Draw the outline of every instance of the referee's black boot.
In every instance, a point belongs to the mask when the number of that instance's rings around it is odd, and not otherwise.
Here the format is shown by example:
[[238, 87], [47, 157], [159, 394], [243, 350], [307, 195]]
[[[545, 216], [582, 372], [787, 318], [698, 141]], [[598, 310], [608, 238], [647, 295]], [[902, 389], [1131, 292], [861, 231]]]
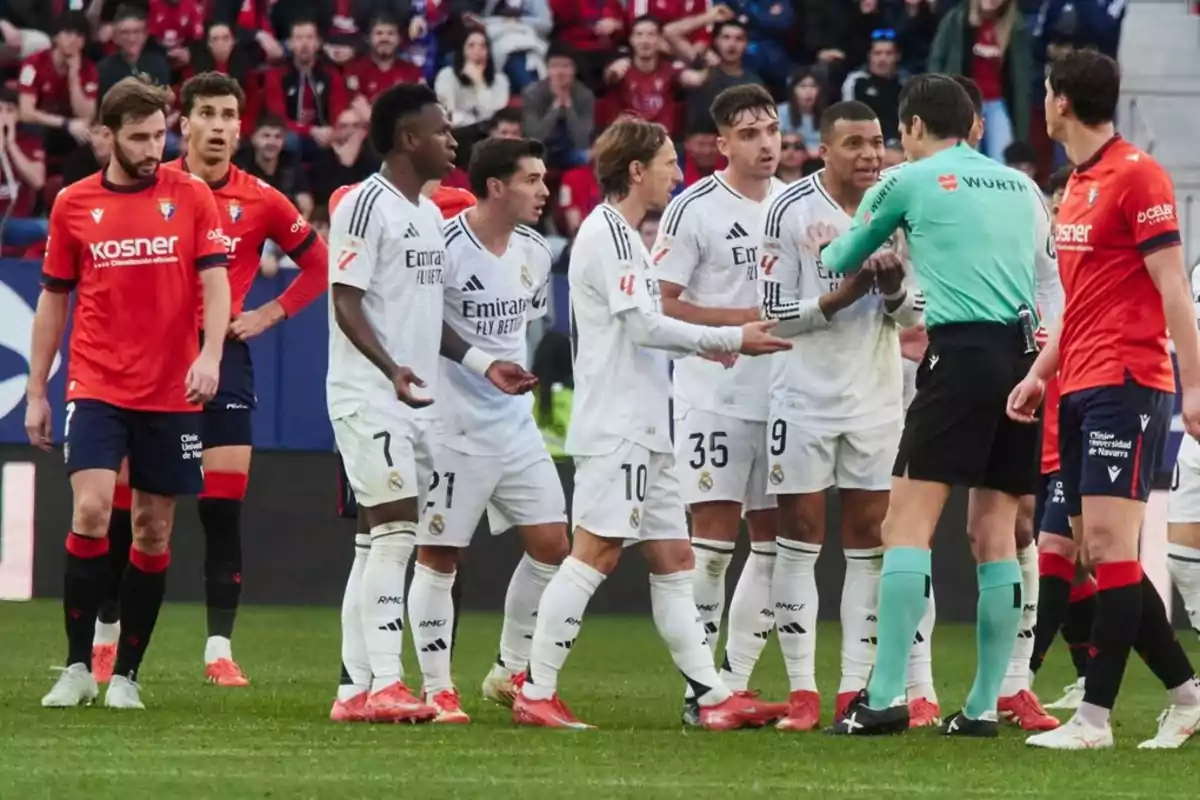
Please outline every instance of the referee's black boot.
[[972, 719], [966, 716], [965, 711], [960, 711], [949, 718], [942, 727], [942, 734], [949, 737], [994, 738], [998, 736], [999, 724], [995, 718]]
[[867, 692], [864, 688], [850, 702], [842, 718], [832, 726], [825, 729], [825, 734], [851, 736], [871, 736], [903, 733], [909, 729], [909, 711], [906, 703], [901, 703], [884, 709], [876, 710], [867, 706]]

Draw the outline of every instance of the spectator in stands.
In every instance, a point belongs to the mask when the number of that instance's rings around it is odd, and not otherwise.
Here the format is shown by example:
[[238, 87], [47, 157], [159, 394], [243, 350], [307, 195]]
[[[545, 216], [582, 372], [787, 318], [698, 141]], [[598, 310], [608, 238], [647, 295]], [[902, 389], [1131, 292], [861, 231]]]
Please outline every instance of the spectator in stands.
[[[685, 62], [698, 69], [704, 66], [703, 58], [708, 51], [712, 40], [711, 32], [714, 27], [735, 17], [733, 10], [726, 4], [710, 5], [708, 0], [630, 0], [627, 7], [631, 11], [639, 8], [638, 15], [651, 14], [663, 23], [663, 36], [671, 51]], [[661, 6], [668, 6], [669, 11], [663, 13]]]
[[253, 71], [248, 47], [237, 43], [233, 29], [225, 22], [209, 24], [205, 39], [192, 45], [190, 62], [182, 71], [181, 77], [183, 81], [198, 73], [213, 71], [229, 75], [239, 81], [245, 95], [245, 103], [242, 115], [241, 135], [247, 138], [253, 133], [254, 125], [261, 110], [262, 100], [261, 74]]
[[759, 75], [745, 68], [744, 60], [748, 42], [747, 28], [741, 21], [729, 20], [716, 27], [713, 32], [713, 50], [717, 63], [706, 68], [704, 82], [688, 94], [686, 109], [687, 118], [686, 129], [689, 133], [710, 125], [710, 107], [716, 96], [727, 88], [747, 84], [763, 84], [763, 79]]
[[561, 179], [558, 201], [558, 215], [555, 220], [557, 227], [569, 239], [573, 239], [583, 221], [600, 203], [602, 199], [599, 186], [592, 163], [583, 163], [564, 172]]
[[385, 90], [399, 83], [416, 83], [423, 80], [423, 73], [417, 66], [397, 57], [401, 39], [401, 28], [399, 19], [389, 13], [375, 16], [370, 25], [370, 51], [352, 62], [344, 69], [346, 88], [353, 97], [352, 106], [363, 120], [369, 121], [372, 102]]
[[1025, 173], [1031, 178], [1035, 178], [1037, 171], [1038, 154], [1028, 142], [1018, 140], [1013, 142], [1004, 150], [1003, 157], [1005, 165]]
[[1114, 59], [1118, 56], [1121, 29], [1128, 6], [1128, 2], [1100, 2], [1096, 0], [1081, 2], [1077, 0], [1045, 0], [1040, 7], [1032, 35], [1034, 39], [1034, 60], [1039, 63], [1044, 62], [1052, 44], [1068, 44], [1077, 49], [1093, 47]]
[[[439, 40], [440, 35], [448, 31], [450, 26], [445, 24], [452, 18], [449, 7], [450, 3], [439, 0], [411, 0], [412, 16], [409, 21], [407, 33], [398, 56], [421, 69], [426, 83], [432, 82], [436, 75], [440, 50]], [[406, 18], [401, 14], [400, 19]]]
[[605, 69], [605, 80], [615, 94], [616, 113], [632, 113], [646, 120], [656, 122], [667, 128], [673, 138], [680, 136], [679, 101], [684, 88], [696, 88], [704, 83], [706, 75], [703, 71], [683, 68], [678, 62], [673, 63], [663, 55], [663, 39], [659, 22], [652, 16], [641, 16], [632, 24], [630, 38], [630, 56], [617, 59]]
[[98, 120], [94, 120], [90, 127], [90, 140], [87, 146], [76, 148], [62, 163], [62, 187], [68, 186], [99, 171], [106, 166], [111, 152], [111, 140], [104, 135], [104, 129]]
[[684, 140], [684, 156], [682, 166], [683, 181], [678, 188], [681, 190], [710, 175], [722, 166], [717, 141], [717, 133], [714, 122], [710, 118], [707, 122], [692, 130]]
[[[117, 10], [113, 23], [113, 40], [117, 48], [116, 52], [102, 60], [98, 66], [99, 82], [99, 97], [103, 98], [108, 89], [124, 78], [141, 74], [147, 76], [157, 85], [170, 86], [170, 68], [164, 55], [155, 48], [147, 48], [148, 32], [146, 12], [140, 7], [132, 5], [123, 5]], [[173, 128], [179, 114], [175, 111], [168, 120], [168, 129]]]
[[487, 124], [486, 131], [489, 137], [514, 139], [523, 138], [522, 113], [521, 109], [509, 107], [502, 109], [495, 114]]
[[798, 134], [802, 139], [809, 154], [817, 158], [820, 144], [819, 126], [821, 114], [827, 104], [826, 92], [818, 71], [811, 67], [802, 67], [794, 73], [789, 88], [787, 101], [781, 104], [778, 109], [781, 131]]
[[46, 181], [45, 153], [39, 136], [27, 126], [20, 126], [17, 93], [6, 87], [0, 87], [0, 215], [3, 225], [2, 241], [4, 246], [24, 249], [34, 242], [45, 239], [48, 231], [47, 219], [31, 218], [40, 192]]
[[367, 135], [367, 123], [352, 109], [346, 109], [338, 118], [330, 150], [322, 152], [314, 163], [312, 172], [314, 202], [320, 205], [327, 204], [333, 191], [339, 187], [363, 181], [380, 168], [380, 160], [366, 143]]
[[612, 58], [624, 35], [624, 11], [620, 0], [549, 0], [554, 25], [551, 43], [574, 51], [579, 79], [589, 87], [595, 89], [602, 85], [603, 68]]
[[285, 53], [283, 46], [274, 34], [275, 28], [272, 19], [272, 11], [278, 0], [211, 0], [209, 20], [226, 24], [237, 34], [238, 44], [249, 49], [252, 53], [256, 62], [276, 63], [283, 60]]
[[865, 63], [872, 30], [895, 29], [894, 16], [883, 0], [796, 0], [804, 3], [802, 27], [806, 52], [814, 62], [827, 86], [840, 87], [849, 71]]
[[480, 31], [471, 31], [454, 54], [452, 64], [439, 71], [435, 80], [434, 89], [440, 101], [449, 111], [451, 124], [458, 128], [489, 120], [496, 111], [507, 106], [510, 99], [510, 87], [507, 76], [497, 71], [486, 35]]
[[930, 44], [935, 36], [938, 23], [938, 0], [903, 0], [903, 7], [895, 21], [902, 61], [902, 71], [912, 74], [924, 72], [928, 57]]
[[807, 147], [805, 141], [798, 133], [788, 131], [783, 133], [781, 145], [781, 156], [775, 177], [787, 185], [801, 179], [804, 164], [808, 159]]
[[556, 44], [551, 46], [547, 59], [547, 77], [528, 87], [522, 94], [522, 104], [525, 134], [544, 143], [547, 149], [546, 162], [552, 167], [561, 169], [587, 163], [587, 153], [593, 133], [595, 114], [595, 96], [583, 83], [576, 79], [576, 64], [572, 53]]
[[545, 72], [545, 59], [553, 23], [548, 0], [486, 0], [482, 5], [482, 18], [491, 47], [494, 61], [508, 78], [513, 92], [519, 94], [524, 88], [542, 78]]
[[377, 19], [381, 16], [393, 19], [398, 27], [399, 21], [412, 14], [414, 4], [406, 0], [313, 0], [311, 8], [315, 9], [316, 21], [325, 38], [324, 53], [336, 65], [345, 66], [366, 52], [366, 43]]
[[235, 160], [238, 166], [272, 186], [291, 200], [307, 219], [315, 205], [305, 172], [293, 155], [284, 151], [285, 139], [288, 134], [287, 123], [281, 118], [265, 113], [258, 120], [255, 131], [250, 140], [250, 147], [243, 149]]
[[51, 159], [58, 160], [69, 154], [79, 145], [90, 141], [89, 124], [95, 114], [99, 79], [96, 67], [83, 53], [90, 27], [83, 13], [73, 12], [62, 17], [54, 33], [52, 48], [32, 55], [21, 67], [19, 78], [19, 114], [22, 122], [44, 126], [46, 130], [45, 145]]
[[763, 77], [767, 88], [777, 97], [782, 95], [794, 66], [793, 58], [788, 51], [797, 27], [797, 16], [792, 3], [778, 0], [741, 0], [736, 3], [748, 28], [749, 44], [747, 52], [747, 64], [750, 70]]
[[983, 97], [984, 138], [980, 149], [996, 161], [1002, 160], [1005, 148], [1016, 138], [1027, 139], [1029, 134], [1030, 100], [1033, 81], [1031, 39], [1024, 17], [1020, 14], [1015, 0], [968, 0], [950, 10], [942, 20], [930, 49], [928, 71], [971, 77], [978, 85]]
[[205, 10], [202, 0], [149, 0], [147, 25], [149, 36], [166, 54], [171, 67], [178, 69], [187, 65], [191, 58], [191, 47], [205, 39]]
[[51, 39], [47, 31], [39, 30], [35, 28], [21, 28], [8, 11], [4, 9], [0, 25], [0, 61], [7, 62], [18, 60], [24, 60], [35, 54], [51, 47]]
[[298, 19], [292, 22], [288, 43], [291, 53], [290, 61], [268, 72], [264, 80], [264, 106], [268, 112], [287, 121], [288, 131], [285, 147], [289, 152], [299, 153], [304, 161], [311, 161], [319, 150], [328, 149], [332, 142], [334, 122], [349, 103], [344, 83], [339, 70], [321, 59], [321, 39], [316, 23], [310, 19]]
[[865, 69], [850, 72], [842, 88], [842, 99], [862, 102], [874, 110], [879, 120], [885, 139], [899, 138], [899, 98], [903, 83], [899, 73], [900, 54], [896, 39], [896, 32], [890, 28], [871, 32], [871, 44]]

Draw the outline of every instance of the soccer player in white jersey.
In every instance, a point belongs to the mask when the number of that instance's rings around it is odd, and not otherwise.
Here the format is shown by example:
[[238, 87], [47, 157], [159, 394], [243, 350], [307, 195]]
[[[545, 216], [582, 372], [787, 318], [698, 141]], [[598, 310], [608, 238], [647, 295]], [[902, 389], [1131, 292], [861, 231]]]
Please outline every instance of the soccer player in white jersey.
[[765, 216], [760, 277], [767, 316], [782, 319], [780, 334], [793, 336], [794, 350], [773, 359], [769, 433], [770, 455], [769, 490], [779, 502], [780, 531], [773, 586], [776, 625], [790, 682], [789, 715], [776, 726], [786, 730], [811, 730], [819, 724], [820, 702], [815, 680], [815, 645], [818, 598], [814, 570], [825, 537], [827, 488], [839, 489], [846, 574], [842, 596], [842, 675], [837, 696], [837, 717], [867, 682], [872, 664], [882, 554], [881, 527], [887, 509], [892, 469], [902, 428], [903, 383], [898, 330], [920, 322], [923, 301], [918, 292], [907, 292], [902, 264], [895, 252], [877, 253], [879, 277], [859, 274], [842, 279], [826, 270], [806, 237], [820, 227], [847, 230], [864, 194], [878, 179], [885, 144], [876, 113], [864, 104], [848, 100], [831, 106], [822, 113], [820, 149], [826, 168], [791, 186], [772, 202]]
[[569, 269], [574, 345], [574, 400], [565, 449], [576, 459], [573, 513], [575, 528], [572, 551], [543, 594], [539, 607], [528, 672], [513, 707], [513, 720], [522, 725], [586, 728], [557, 696], [557, 678], [576, 639], [588, 601], [617, 564], [624, 544], [639, 543], [650, 568], [650, 594], [654, 620], [675, 664], [697, 695], [702, 726], [718, 730], [764, 725], [787, 711], [781, 704], [767, 704], [745, 693], [732, 693], [718, 675], [693, 603], [693, 559], [670, 439], [668, 351], [680, 355], [703, 353], [723, 360], [738, 352], [753, 356], [789, 348], [789, 344], [769, 334], [774, 323], [756, 321], [740, 326], [702, 327], [667, 317], [660, 312], [658, 285], [636, 228], [649, 211], [663, 209], [681, 177], [673, 143], [661, 125], [627, 117], [606, 128], [594, 145], [596, 171], [605, 199], [583, 222], [573, 247]]
[[[1171, 578], [1184, 603], [1190, 626], [1196, 633], [1200, 634], [1200, 442], [1184, 434], [1175, 467], [1168, 507], [1168, 567]], [[1200, 264], [1192, 272], [1192, 290], [1198, 317], [1200, 319]]]
[[[526, 551], [509, 584], [497, 661], [482, 686], [485, 697], [510, 706], [528, 663], [530, 644], [541, 594], [569, 551], [564, 497], [560, 480], [532, 414], [531, 396], [509, 396], [460, 363], [441, 360], [442, 404], [434, 456], [434, 481], [417, 536], [418, 554], [408, 600], [411, 630], [423, 676], [424, 699], [440, 710], [434, 722], [469, 722], [450, 674], [454, 611], [451, 593], [461, 550], [468, 546], [485, 510], [493, 534], [516, 526]], [[526, 325], [545, 314], [552, 257], [546, 242], [526, 224], [537, 223], [547, 198], [543, 145], [533, 140], [488, 138], [475, 146], [468, 173], [479, 204], [453, 218], [445, 228], [447, 259], [444, 271], [444, 321], [468, 344], [523, 365], [527, 357]]]
[[453, 352], [461, 362], [514, 392], [529, 390], [535, 381], [518, 364], [496, 361], [442, 328], [442, 274], [445, 258], [440, 211], [420, 191], [426, 181], [444, 177], [452, 168], [456, 145], [445, 113], [428, 87], [402, 84], [385, 91], [373, 105], [370, 136], [375, 149], [384, 155], [384, 168], [347, 193], [333, 214], [330, 229], [331, 333], [326, 393], [336, 441], [350, 483], [367, 520], [369, 534], [356, 537], [356, 553], [343, 606], [343, 677], [330, 718], [339, 721], [420, 721], [434, 718], [438, 710], [418, 699], [403, 685], [401, 659], [405, 570], [412, 553], [419, 515], [432, 470], [431, 426], [436, 406], [439, 349]]
[[[733, 691], [746, 690], [750, 675], [774, 625], [770, 594], [777, 536], [774, 499], [767, 495], [767, 422], [770, 358], [738, 359], [730, 370], [698, 355], [678, 360], [674, 370], [675, 456], [684, 498], [691, 515], [691, 538], [695, 561], [694, 597], [710, 648], [715, 653], [725, 606], [726, 578], [744, 512], [752, 544], [730, 604], [729, 629], [721, 677]], [[668, 204], [652, 255], [653, 271], [659, 281], [664, 314], [698, 325], [738, 325], [761, 318], [757, 283], [758, 249], [762, 217], [770, 195], [784, 186], [773, 177], [779, 161], [781, 140], [775, 101], [762, 86], [746, 85], [726, 89], [716, 97], [710, 110], [718, 131], [718, 149], [730, 160], [727, 168], [692, 185]], [[684, 722], [697, 725], [699, 709], [689, 688], [685, 701]]]

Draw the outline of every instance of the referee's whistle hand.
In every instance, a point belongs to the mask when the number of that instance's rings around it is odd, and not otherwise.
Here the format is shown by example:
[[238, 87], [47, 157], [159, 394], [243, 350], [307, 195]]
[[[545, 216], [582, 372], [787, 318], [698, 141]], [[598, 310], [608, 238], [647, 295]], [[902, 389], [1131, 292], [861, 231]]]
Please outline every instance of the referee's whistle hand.
[[792, 342], [776, 337], [771, 332], [778, 323], [774, 320], [762, 320], [748, 323], [742, 326], [742, 344], [740, 352], [746, 355], [762, 355], [792, 349]]
[[1045, 382], [1033, 375], [1029, 375], [1015, 386], [1010, 394], [1007, 405], [1007, 414], [1013, 420], [1024, 423], [1033, 423], [1037, 421], [1036, 413], [1042, 402], [1045, 391]]

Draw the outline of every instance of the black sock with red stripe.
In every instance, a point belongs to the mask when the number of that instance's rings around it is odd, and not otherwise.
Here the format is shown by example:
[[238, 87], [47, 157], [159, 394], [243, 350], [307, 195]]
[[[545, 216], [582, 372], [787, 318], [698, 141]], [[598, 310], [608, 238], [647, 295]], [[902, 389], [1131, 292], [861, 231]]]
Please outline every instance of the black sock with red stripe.
[[108, 588], [109, 568], [108, 556], [109, 542], [107, 538], [85, 537], [71, 531], [66, 538], [66, 556], [63, 601], [65, 627], [68, 643], [66, 666], [78, 663], [86, 664], [91, 670], [91, 654], [95, 622], [102, 601]]
[[1041, 666], [1054, 640], [1069, 614], [1069, 598], [1075, 573], [1075, 563], [1055, 552], [1041, 551], [1039, 555], [1039, 595], [1033, 649], [1030, 661], [1030, 670], [1036, 673]]
[[1192, 679], [1195, 673], [1174, 629], [1170, 623], [1164, 602], [1149, 578], [1143, 575], [1141, 584], [1142, 598], [1142, 614], [1137, 638], [1134, 646], [1140, 657], [1168, 690], [1173, 689]]
[[1072, 587], [1070, 595], [1070, 602], [1066, 621], [1062, 628], [1063, 639], [1067, 643], [1077, 678], [1084, 678], [1091, 646], [1091, 635], [1094, 624], [1097, 605], [1096, 595], [1097, 587], [1095, 580], [1089, 575], [1081, 582]]
[[1137, 561], [1099, 563], [1095, 569], [1098, 589], [1097, 596], [1097, 608], [1092, 636], [1092, 646], [1086, 672], [1084, 703], [1106, 709], [1113, 708], [1123, 677], [1130, 652], [1137, 638], [1142, 616], [1143, 594], [1141, 564]]
[[98, 617], [101, 622], [111, 624], [119, 621], [120, 583], [127, 565], [132, 544], [131, 490], [128, 485], [117, 484], [114, 492], [108, 532], [109, 546], [109, 584], [107, 593], [101, 605]]
[[205, 557], [204, 568], [208, 635], [231, 638], [240, 602], [242, 583], [241, 513], [249, 476], [241, 473], [217, 472], [205, 472], [203, 491], [198, 500], [198, 510], [205, 537]]
[[114, 669], [114, 675], [121, 675], [135, 681], [156, 624], [165, 594], [166, 571], [170, 562], [170, 551], [151, 556], [135, 548], [131, 550], [128, 567], [122, 581], [121, 594], [121, 620], [122, 626]]

